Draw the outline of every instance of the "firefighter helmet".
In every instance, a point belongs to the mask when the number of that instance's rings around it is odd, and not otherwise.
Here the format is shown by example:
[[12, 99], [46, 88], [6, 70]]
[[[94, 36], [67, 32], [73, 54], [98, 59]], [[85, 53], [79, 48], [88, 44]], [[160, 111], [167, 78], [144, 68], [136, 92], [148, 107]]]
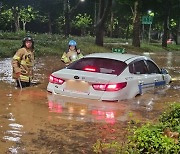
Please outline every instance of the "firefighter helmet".
[[32, 48], [34, 48], [34, 41], [32, 37], [28, 35], [29, 36], [24, 37], [22, 41], [23, 45], [22, 43], [22, 47], [23, 47], [27, 46], [25, 45], [26, 41], [31, 41], [32, 43]]
[[76, 41], [72, 40], [69, 41], [69, 46], [76, 46], [77, 45]]

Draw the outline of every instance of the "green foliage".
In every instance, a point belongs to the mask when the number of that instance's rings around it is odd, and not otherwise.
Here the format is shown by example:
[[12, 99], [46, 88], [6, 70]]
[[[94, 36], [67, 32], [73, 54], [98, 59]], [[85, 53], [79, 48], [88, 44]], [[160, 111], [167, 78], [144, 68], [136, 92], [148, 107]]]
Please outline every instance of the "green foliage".
[[84, 15], [80, 14], [78, 14], [75, 18], [75, 19], [72, 23], [73, 26], [78, 29], [82, 31], [81, 32], [84, 36], [87, 32], [86, 31], [92, 24], [92, 20], [90, 16], [91, 15], [87, 15], [86, 12]]
[[13, 14], [11, 10], [12, 9], [9, 9], [5, 10], [1, 10], [0, 17], [0, 25], [1, 29], [5, 29], [3, 30], [7, 29], [5, 28], [11, 25], [13, 18]]
[[170, 128], [175, 131], [178, 131], [180, 134], [180, 104], [174, 103], [176, 104], [171, 104], [170, 108], [160, 116], [160, 121], [164, 127], [166, 127]]
[[136, 153], [144, 154], [145, 153], [157, 153], [174, 154], [178, 154], [178, 153], [180, 150], [180, 146], [174, 142], [175, 141], [171, 138], [170, 138], [163, 134], [163, 127], [160, 125], [152, 125], [148, 124], [141, 127], [142, 128], [137, 128], [133, 130], [132, 129], [133, 135], [134, 136], [130, 136], [127, 150], [130, 154], [131, 153], [134, 151], [136, 151]]
[[64, 30], [63, 31], [65, 24], [65, 17], [63, 16], [59, 16], [55, 21], [56, 28], [58, 33], [63, 34]]
[[33, 6], [32, 8], [29, 4], [27, 8], [23, 7], [20, 9], [20, 19], [24, 24], [28, 22], [30, 22], [36, 18], [34, 17], [36, 17], [38, 12], [33, 9]]
[[168, 44], [167, 48], [162, 48], [161, 44], [157, 42], [158, 43], [142, 43], [141, 45], [141, 49], [143, 49], [144, 51], [155, 52], [153, 51], [159, 52], [161, 52], [172, 51], [170, 52], [175, 51], [180, 51], [180, 45], [170, 44]]
[[15, 54], [16, 50], [22, 45], [21, 42], [22, 41], [12, 40], [0, 40], [0, 47], [1, 45], [0, 52], [0, 58], [9, 57], [11, 57], [9, 56]]
[[16, 32], [4, 32], [0, 33], [0, 39], [9, 40], [22, 40], [26, 35], [27, 34], [23, 31], [17, 31], [19, 32], [14, 33]]

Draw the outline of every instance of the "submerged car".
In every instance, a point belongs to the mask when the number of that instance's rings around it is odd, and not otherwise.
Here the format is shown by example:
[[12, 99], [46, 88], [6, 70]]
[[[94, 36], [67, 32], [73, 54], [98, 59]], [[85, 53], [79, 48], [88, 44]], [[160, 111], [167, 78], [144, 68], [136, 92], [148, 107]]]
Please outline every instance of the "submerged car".
[[144, 93], [148, 90], [154, 89], [154, 88], [159, 86], [163, 86], [170, 83], [171, 77], [165, 69], [160, 69], [154, 61], [148, 57], [139, 55], [128, 54], [114, 53], [94, 53], [84, 56], [83, 58], [72, 63], [67, 67], [52, 73], [49, 78], [49, 82], [47, 87], [47, 91], [57, 94], [69, 96], [74, 97], [83, 98], [96, 99], [104, 101], [117, 101], [132, 98], [136, 96]]

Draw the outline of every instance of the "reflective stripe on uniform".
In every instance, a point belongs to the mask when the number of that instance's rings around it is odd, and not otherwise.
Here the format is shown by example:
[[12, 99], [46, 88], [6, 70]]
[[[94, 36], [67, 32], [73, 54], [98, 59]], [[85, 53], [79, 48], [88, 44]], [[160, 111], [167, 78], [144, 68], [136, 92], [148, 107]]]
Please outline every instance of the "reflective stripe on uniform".
[[63, 61], [66, 63], [70, 62], [69, 58], [65, 57], [64, 56]]
[[21, 60], [21, 64], [24, 65], [26, 65], [26, 61], [25, 60]]
[[64, 53], [61, 58], [61, 60], [65, 63], [66, 63], [70, 62], [69, 58], [68, 58], [66, 53]]
[[79, 53], [81, 54], [78, 54], [78, 58], [76, 59], [80, 59], [83, 58], [83, 54]]
[[13, 59], [20, 61], [20, 57], [16, 55], [15, 56], [14, 54]]
[[22, 75], [20, 75], [20, 80], [25, 82], [29, 82], [30, 77]]

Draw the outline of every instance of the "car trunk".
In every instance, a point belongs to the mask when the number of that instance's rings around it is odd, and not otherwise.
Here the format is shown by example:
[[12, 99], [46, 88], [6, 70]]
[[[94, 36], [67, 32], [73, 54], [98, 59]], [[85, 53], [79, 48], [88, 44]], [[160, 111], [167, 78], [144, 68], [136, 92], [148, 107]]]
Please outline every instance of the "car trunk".
[[[87, 98], [93, 97], [97, 99], [100, 99], [104, 92], [105, 91], [98, 91], [93, 89], [92, 84], [108, 84], [113, 78], [117, 77], [117, 75], [107, 74], [98, 73], [94, 72], [82, 71], [77, 70], [63, 69], [52, 74], [55, 76], [64, 80], [65, 80], [65, 83], [63, 85], [63, 92], [67, 94], [68, 96], [68, 94], [89, 97]], [[56, 88], [54, 92], [59, 93], [60, 88]]]

